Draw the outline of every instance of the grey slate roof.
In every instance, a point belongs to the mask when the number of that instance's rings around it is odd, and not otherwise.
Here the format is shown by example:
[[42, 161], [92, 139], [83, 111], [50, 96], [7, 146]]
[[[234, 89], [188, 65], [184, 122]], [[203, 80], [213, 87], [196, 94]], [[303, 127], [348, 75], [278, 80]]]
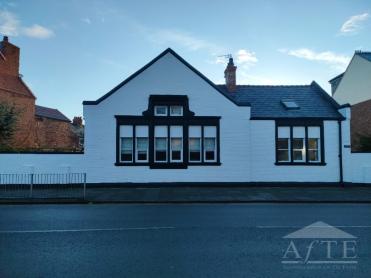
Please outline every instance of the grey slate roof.
[[371, 62], [371, 52], [357, 52], [356, 55], [358, 55]]
[[[251, 106], [251, 117], [256, 119], [289, 118], [317, 118], [340, 119], [342, 118], [341, 114], [336, 110], [340, 107], [316, 82], [313, 82], [309, 85], [277, 86], [255, 85], [238, 85], [235, 92], [228, 92], [228, 91], [225, 85], [216, 85], [224, 94], [238, 105], [242, 105]], [[282, 103], [281, 100], [291, 100], [296, 102], [300, 107], [300, 109], [292, 110], [287, 110]]]
[[58, 110], [56, 109], [46, 107], [35, 105], [35, 115], [41, 117], [43, 117], [56, 120], [68, 122], [72, 122], [67, 117]]
[[332, 94], [334, 94], [343, 77], [345, 73], [346, 72], [344, 72], [340, 74], [330, 80], [329, 79], [329, 83], [331, 84], [331, 90]]

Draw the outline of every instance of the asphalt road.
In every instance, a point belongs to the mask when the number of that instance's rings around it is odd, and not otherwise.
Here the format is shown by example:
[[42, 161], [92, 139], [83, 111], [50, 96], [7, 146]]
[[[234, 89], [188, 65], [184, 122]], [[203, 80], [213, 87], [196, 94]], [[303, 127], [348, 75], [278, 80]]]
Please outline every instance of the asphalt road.
[[[371, 277], [371, 205], [363, 204], [217, 204], [161, 205], [114, 205], [28, 205], [0, 206], [0, 277], [163, 277]], [[353, 250], [348, 245], [347, 256], [353, 259], [344, 258], [342, 243], [343, 239], [336, 239], [337, 243], [327, 262], [314, 264], [302, 263], [289, 265], [282, 263], [284, 255], [290, 245], [290, 240], [282, 237], [317, 221], [322, 221], [354, 236]], [[311, 239], [294, 239], [296, 251], [304, 258]], [[311, 254], [311, 259], [320, 260], [326, 259], [319, 244]], [[296, 256], [291, 246], [289, 258]], [[338, 263], [340, 257], [344, 262]]]

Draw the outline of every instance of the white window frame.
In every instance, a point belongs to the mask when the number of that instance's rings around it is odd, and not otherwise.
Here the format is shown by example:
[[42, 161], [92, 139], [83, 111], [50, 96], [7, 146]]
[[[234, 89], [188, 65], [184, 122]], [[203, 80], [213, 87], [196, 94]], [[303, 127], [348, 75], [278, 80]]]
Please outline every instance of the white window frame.
[[[170, 162], [183, 162], [183, 137], [171, 137], [170, 140]], [[172, 145], [172, 139], [180, 139], [181, 141], [180, 158], [179, 160], [173, 159], [172, 156], [172, 150], [173, 152]]]
[[[291, 142], [290, 131], [290, 127], [288, 126], [278, 126], [278, 131], [277, 142], [280, 139], [286, 139], [288, 143], [288, 148], [286, 149], [279, 149], [277, 146], [277, 161], [278, 163], [282, 163], [291, 162]], [[288, 160], [278, 160], [279, 157], [278, 154], [279, 151], [288, 151]], [[289, 131], [288, 136], [284, 137], [280, 137], [279, 133], [279, 129], [281, 128], [288, 128]], [[278, 143], [279, 142], [275, 143], [278, 144]]]
[[[164, 105], [155, 105], [154, 108], [155, 116], [164, 116], [164, 117], [168, 115], [168, 106]], [[165, 108], [165, 114], [162, 114], [157, 112], [157, 108]]]
[[[189, 157], [188, 156], [189, 163], [200, 163], [202, 160], [202, 138], [200, 137], [189, 137], [188, 139], [189, 149], [188, 153]], [[198, 160], [191, 160], [191, 154], [190, 143], [191, 139], [195, 139], [199, 140], [200, 144], [199, 143], [200, 147], [199, 151], [200, 157], [200, 159]]]
[[[203, 156], [204, 162], [216, 162], [217, 160], [217, 127], [215, 126], [204, 126], [203, 128], [204, 130], [203, 135], [204, 133], [203, 144]], [[214, 159], [207, 159], [206, 154], [207, 151], [205, 146], [207, 145], [205, 143], [206, 139], [214, 139], [214, 151], [213, 149], [214, 155]]]
[[[308, 126], [308, 151], [307, 149], [308, 155], [308, 163], [317, 163], [322, 161], [321, 152], [321, 128], [318, 126]], [[318, 155], [318, 160], [310, 160], [309, 153], [311, 151], [317, 151]], [[316, 139], [317, 141], [317, 149], [310, 148], [309, 145], [309, 140], [312, 139]], [[318, 135], [316, 136], [311, 135], [311, 129], [312, 129], [314, 128], [318, 129]]]
[[[159, 163], [167, 163], [168, 159], [168, 137], [155, 137], [154, 140], [154, 162]], [[157, 152], [156, 145], [156, 141], [159, 139], [165, 139], [165, 146], [166, 144], [165, 151], [165, 160], [157, 160], [156, 157], [156, 150]]]
[[[303, 126], [293, 126], [292, 128], [293, 132], [292, 145], [292, 156], [293, 154], [292, 160], [295, 163], [305, 162], [306, 160], [306, 144], [305, 127]], [[301, 140], [302, 142], [302, 148], [294, 148], [294, 140]], [[295, 159], [295, 155], [294, 154], [296, 152], [301, 152], [302, 158], [303, 159]], [[300, 131], [301, 129], [301, 133], [300, 135]], [[299, 133], [299, 135], [296, 134]]]
[[[120, 157], [118, 158], [120, 158], [120, 162], [127, 163], [133, 163], [134, 159], [133, 148], [133, 137], [129, 137], [125, 136], [124, 137], [120, 137], [120, 155], [119, 153]], [[131, 160], [123, 160], [121, 159], [122, 151], [123, 151], [122, 148], [122, 140], [125, 139], [131, 139], [132, 142], [131, 147]]]
[[[216, 162], [217, 160], [217, 151], [216, 147], [217, 143], [216, 141], [216, 137], [204, 137], [204, 161], [207, 162]], [[207, 159], [206, 154], [207, 151], [205, 147], [205, 140], [207, 139], [214, 139], [214, 148], [213, 153], [214, 151], [214, 159], [211, 160]]]
[[[170, 115], [170, 116], [174, 116], [176, 117], [183, 116], [183, 106], [177, 105], [172, 105], [169, 107]], [[180, 110], [180, 114], [173, 114], [172, 112], [172, 108], [174, 107], [178, 107], [182, 110]]]
[[[135, 150], [136, 154], [136, 162], [145, 163], [143, 162], [148, 162], [149, 160], [149, 138], [147, 137], [136, 137], [136, 146]], [[147, 141], [146, 158], [146, 160], [141, 160], [140, 161], [139, 156], [138, 139], [146, 139]]]

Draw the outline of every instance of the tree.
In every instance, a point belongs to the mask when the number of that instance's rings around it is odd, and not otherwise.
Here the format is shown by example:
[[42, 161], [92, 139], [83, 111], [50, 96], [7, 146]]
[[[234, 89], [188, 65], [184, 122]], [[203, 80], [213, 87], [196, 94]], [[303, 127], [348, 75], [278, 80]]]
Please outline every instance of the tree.
[[11, 139], [14, 134], [18, 120], [19, 111], [17, 110], [15, 106], [4, 102], [3, 102], [1, 103], [0, 104], [0, 147], [9, 147]]

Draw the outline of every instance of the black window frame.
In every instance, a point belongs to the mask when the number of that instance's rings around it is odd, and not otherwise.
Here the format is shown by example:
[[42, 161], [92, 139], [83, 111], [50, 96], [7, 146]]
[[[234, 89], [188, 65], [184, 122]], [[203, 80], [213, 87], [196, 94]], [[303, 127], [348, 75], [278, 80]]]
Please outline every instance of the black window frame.
[[[149, 100], [148, 109], [142, 113], [142, 116], [124, 115], [115, 115], [116, 121], [116, 166], [148, 166], [152, 169], [185, 169], [191, 166], [217, 166], [221, 165], [220, 158], [220, 116], [195, 116], [195, 113], [189, 110], [189, 106], [188, 97], [183, 95], [150, 95]], [[133, 162], [124, 162], [120, 161], [120, 125], [130, 125], [133, 129], [133, 142], [136, 142], [135, 137], [135, 130], [137, 125], [144, 125], [148, 126], [149, 153], [148, 162], [140, 162], [136, 161], [135, 152], [135, 143], [133, 147]], [[155, 126], [167, 126], [167, 162], [155, 162], [154, 155], [154, 132]], [[201, 126], [201, 162], [189, 162], [189, 152], [188, 137], [189, 126]], [[181, 162], [171, 161], [170, 130], [171, 126], [183, 126], [183, 159]], [[205, 126], [216, 126], [216, 161], [212, 162], [208, 162], [204, 160], [203, 131]], [[155, 116], [155, 106], [161, 106], [164, 105], [168, 106], [168, 116]], [[170, 106], [183, 106], [183, 116], [170, 116]]]
[[[280, 166], [326, 166], [325, 157], [324, 131], [324, 125], [323, 120], [313, 119], [285, 119], [283, 120], [275, 120], [275, 165]], [[305, 162], [294, 162], [293, 155], [293, 127], [305, 127], [305, 136], [304, 140], [305, 148]], [[310, 162], [308, 154], [308, 127], [320, 127], [320, 138], [319, 142], [320, 146], [320, 161], [316, 162]], [[282, 162], [278, 161], [278, 127], [290, 127], [290, 144], [289, 153], [290, 161], [286, 161]]]

